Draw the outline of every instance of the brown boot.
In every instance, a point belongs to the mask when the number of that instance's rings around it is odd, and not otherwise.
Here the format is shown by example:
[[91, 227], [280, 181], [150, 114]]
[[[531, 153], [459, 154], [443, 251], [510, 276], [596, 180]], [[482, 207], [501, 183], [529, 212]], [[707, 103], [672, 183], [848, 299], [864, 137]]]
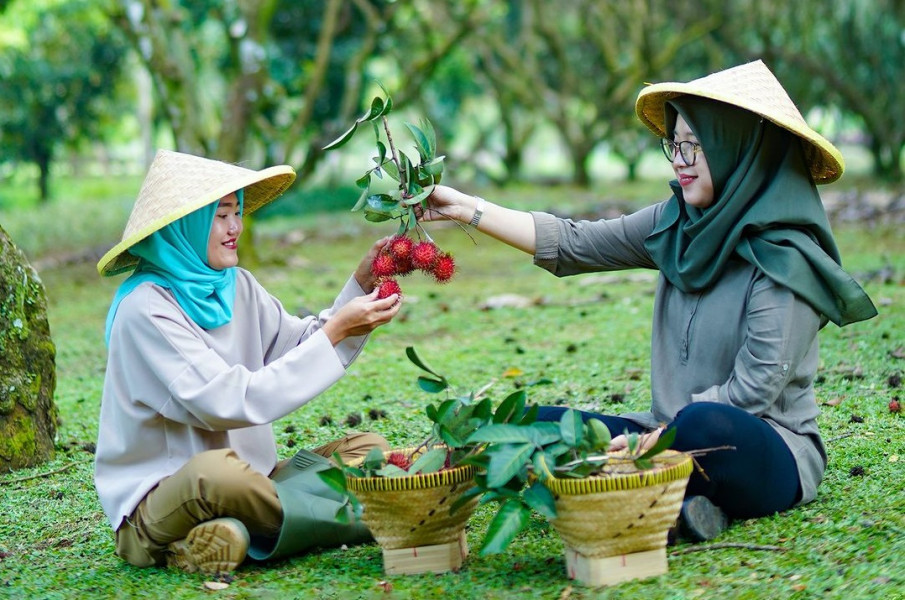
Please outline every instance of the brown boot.
[[191, 573], [199, 571], [206, 574], [226, 573], [235, 570], [245, 558], [249, 547], [249, 534], [246, 527], [237, 519], [224, 517], [204, 522], [191, 529], [185, 539], [171, 543], [168, 547], [167, 566], [178, 568]]

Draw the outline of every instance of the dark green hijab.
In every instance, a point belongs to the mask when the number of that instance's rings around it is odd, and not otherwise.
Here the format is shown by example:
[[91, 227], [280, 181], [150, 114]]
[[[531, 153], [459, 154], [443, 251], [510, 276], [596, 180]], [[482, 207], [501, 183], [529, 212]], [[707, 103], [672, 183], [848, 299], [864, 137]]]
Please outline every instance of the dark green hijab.
[[698, 292], [715, 284], [729, 260], [740, 259], [752, 264], [774, 281], [789, 288], [811, 305], [816, 311], [840, 326], [870, 318], [878, 314], [873, 303], [858, 283], [841, 268], [840, 256], [822, 203], [809, 171], [797, 136], [754, 113], [722, 102], [686, 95], [668, 102], [666, 106], [667, 133], [674, 130], [677, 114], [681, 114], [701, 144], [712, 176], [715, 202], [704, 210], [685, 204], [681, 188], [675, 180], [669, 183], [674, 195], [668, 200], [657, 226], [644, 243], [662, 273], [676, 287], [686, 292]]

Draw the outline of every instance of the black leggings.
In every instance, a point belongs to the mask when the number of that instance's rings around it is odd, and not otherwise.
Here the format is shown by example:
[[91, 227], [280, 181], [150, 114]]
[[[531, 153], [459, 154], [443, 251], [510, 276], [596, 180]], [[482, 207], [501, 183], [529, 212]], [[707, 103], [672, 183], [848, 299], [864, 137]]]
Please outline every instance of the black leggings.
[[[682, 451], [728, 446], [735, 446], [734, 450], [711, 451], [695, 458], [706, 474], [707, 479], [694, 469], [685, 496], [703, 495], [722, 508], [729, 517], [743, 519], [769, 515], [793, 507], [800, 500], [800, 481], [793, 455], [779, 434], [763, 420], [735, 407], [711, 402], [691, 403], [681, 410], [668, 426], [678, 432], [671, 448]], [[643, 433], [645, 428], [625, 418], [580, 411], [584, 420], [596, 417], [605, 423], [613, 436], [628, 432]], [[540, 407], [538, 420], [558, 422], [566, 407]]]

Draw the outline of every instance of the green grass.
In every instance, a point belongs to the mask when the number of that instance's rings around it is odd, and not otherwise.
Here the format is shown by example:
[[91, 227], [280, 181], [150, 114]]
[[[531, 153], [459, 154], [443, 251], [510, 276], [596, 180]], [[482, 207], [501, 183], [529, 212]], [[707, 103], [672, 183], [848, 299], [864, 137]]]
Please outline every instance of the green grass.
[[[204, 591], [203, 577], [159, 569], [135, 569], [113, 555], [113, 535], [105, 521], [92, 484], [92, 455], [104, 368], [103, 320], [118, 279], [99, 280], [91, 261], [61, 264], [44, 261], [58, 250], [51, 237], [31, 247], [48, 292], [51, 326], [57, 346], [57, 402], [62, 418], [54, 461], [0, 477], [0, 597], [21, 598], [497, 598], [905, 598], [905, 511], [905, 419], [888, 411], [887, 402], [903, 390], [892, 385], [905, 368], [901, 353], [905, 344], [905, 241], [895, 224], [864, 229], [848, 225], [836, 228], [846, 265], [860, 276], [882, 312], [877, 319], [843, 329], [830, 325], [821, 333], [822, 357], [818, 394], [823, 406], [820, 421], [831, 459], [816, 502], [773, 517], [736, 523], [717, 542], [780, 547], [774, 551], [683, 545], [670, 549], [668, 575], [606, 589], [590, 589], [565, 579], [561, 541], [547, 522], [537, 516], [505, 554], [483, 557], [477, 553], [491, 511], [480, 508], [468, 526], [471, 555], [460, 573], [385, 577], [377, 545], [324, 551], [263, 565], [245, 564], [225, 591]], [[557, 279], [532, 265], [529, 257], [479, 235], [474, 241], [457, 227], [434, 225], [431, 235], [456, 256], [461, 270], [451, 284], [440, 287], [417, 275], [401, 281], [407, 298], [399, 319], [376, 332], [345, 378], [307, 406], [275, 424], [281, 457], [342, 435], [351, 414], [363, 419], [358, 428], [380, 432], [395, 445], [407, 445], [427, 431], [423, 406], [432, 399], [413, 385], [418, 371], [405, 359], [404, 346], [411, 345], [459, 386], [472, 389], [494, 379], [493, 396], [498, 400], [517, 386], [545, 377], [554, 383], [530, 389], [530, 400], [612, 412], [645, 409], [649, 401], [649, 334], [655, 280], [651, 274], [638, 272]], [[328, 305], [373, 239], [392, 232], [392, 225], [374, 225], [348, 213], [296, 215], [289, 211], [258, 222], [259, 278], [291, 311], [316, 310]], [[592, 192], [561, 188], [480, 190], [486, 197], [514, 206], [588, 215], [611, 203], [633, 208], [642, 198], [661, 197], [662, 185], [642, 184]], [[120, 212], [90, 238], [94, 244], [114, 243], [125, 216]], [[486, 309], [488, 299], [514, 293], [532, 300], [528, 307]], [[39, 217], [13, 213], [16, 232], [27, 232], [54, 212], [47, 208]], [[57, 206], [78, 230], [89, 226], [63, 201]], [[894, 275], [888, 282], [869, 276], [889, 263]], [[102, 212], [85, 200], [84, 212], [97, 218]], [[388, 417], [372, 421], [369, 410], [382, 409]]]

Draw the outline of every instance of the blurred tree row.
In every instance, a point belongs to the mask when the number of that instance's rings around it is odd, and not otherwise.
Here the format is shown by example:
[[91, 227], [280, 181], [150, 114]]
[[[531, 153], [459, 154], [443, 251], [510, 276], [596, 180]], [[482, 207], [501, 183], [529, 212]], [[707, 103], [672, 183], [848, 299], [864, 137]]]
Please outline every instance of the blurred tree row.
[[57, 148], [104, 139], [118, 121], [137, 117], [148, 141], [167, 131], [177, 149], [231, 161], [253, 158], [262, 165], [283, 162], [298, 166], [300, 181], [312, 175], [323, 160], [323, 145], [342, 131], [365, 107], [380, 80], [390, 92], [399, 111], [409, 106], [434, 121], [443, 148], [455, 148], [457, 163], [500, 184], [531, 174], [528, 156], [540, 127], [556, 130], [571, 167], [563, 176], [585, 186], [591, 180], [589, 158], [602, 146], [624, 162], [630, 179], [651, 140], [632, 114], [634, 98], [646, 82], [687, 79], [762, 57], [782, 81], [803, 112], [832, 137], [851, 130], [871, 153], [876, 177], [901, 182], [905, 124], [894, 108], [905, 100], [905, 3], [901, 0], [809, 0], [752, 3], [747, 0], [700, 0], [692, 4], [665, 0], [462, 0], [455, 2], [421, 0], [0, 0], [0, 161], [34, 162], [42, 169], [42, 193]]

